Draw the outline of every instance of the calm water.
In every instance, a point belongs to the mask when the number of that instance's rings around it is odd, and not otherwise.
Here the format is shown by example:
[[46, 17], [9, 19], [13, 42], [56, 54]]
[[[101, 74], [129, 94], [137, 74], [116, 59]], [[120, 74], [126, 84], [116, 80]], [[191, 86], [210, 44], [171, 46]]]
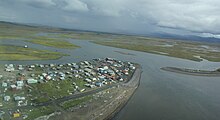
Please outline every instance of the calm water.
[[[94, 44], [87, 41], [69, 40], [69, 41], [82, 47], [75, 50], [71, 50], [59, 49], [37, 45], [20, 41], [5, 40], [5, 41], [0, 42], [0, 44], [14, 44], [22, 46], [26, 44], [32, 48], [37, 48], [61, 52], [70, 54], [72, 56], [64, 57], [58, 60], [40, 61], [10, 61], [10, 63], [22, 64], [41, 63], [58, 63], [77, 62], [83, 60], [101, 57], [111, 57], [116, 58], [122, 60], [135, 62], [141, 64], [143, 68], [143, 72], [140, 86], [134, 95], [125, 107], [114, 119], [117, 120], [220, 120], [220, 77], [204, 77], [184, 75], [169, 72], [160, 70], [160, 67], [171, 66], [178, 67], [182, 67], [204, 69], [215, 69], [220, 67], [220, 63], [208, 62], [209, 61], [200, 62], [196, 62], [175, 58], [151, 54], [140, 52], [108, 47], [103, 46]], [[124, 55], [114, 51], [118, 51], [127, 52], [135, 55]], [[0, 61], [0, 64], [9, 63], [8, 61]]]

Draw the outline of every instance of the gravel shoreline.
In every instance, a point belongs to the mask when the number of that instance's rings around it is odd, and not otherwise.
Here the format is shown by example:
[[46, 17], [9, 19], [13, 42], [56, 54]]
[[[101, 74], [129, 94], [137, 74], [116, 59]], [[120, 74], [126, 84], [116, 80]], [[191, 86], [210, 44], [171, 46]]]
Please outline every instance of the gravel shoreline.
[[140, 66], [138, 66], [138, 67], [134, 73], [130, 81], [124, 84], [123, 83], [123, 87], [129, 87], [134, 88], [129, 92], [131, 93], [127, 93], [130, 95], [127, 95], [125, 99], [122, 101], [121, 102], [116, 109], [109, 114], [104, 120], [110, 120], [114, 118], [115, 116], [116, 115], [124, 108], [133, 95], [137, 89], [140, 83], [141, 75], [142, 71]]
[[172, 72], [183, 74], [189, 75], [200, 76], [215, 77], [220, 77], [220, 72], [214, 71], [204, 71], [200, 70], [186, 69], [182, 68], [170, 67], [162, 67], [161, 70]]

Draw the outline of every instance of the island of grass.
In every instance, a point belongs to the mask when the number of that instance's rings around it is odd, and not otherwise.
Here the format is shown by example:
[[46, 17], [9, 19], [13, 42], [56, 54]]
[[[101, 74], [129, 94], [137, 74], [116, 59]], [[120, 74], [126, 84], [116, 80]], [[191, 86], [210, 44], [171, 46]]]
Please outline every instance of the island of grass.
[[20, 46], [4, 45], [0, 45], [0, 60], [10, 61], [11, 60], [47, 60], [58, 59], [64, 56], [66, 56], [66, 54], [64, 54], [56, 52], [49, 51], [45, 50], [41, 50], [29, 48], [25, 48]]
[[173, 72], [177, 73], [190, 75], [201, 76], [217, 77], [220, 77], [220, 69], [219, 69], [212, 71], [206, 70], [192, 69], [183, 68], [171, 67], [162, 67], [161, 69], [166, 71]]
[[31, 40], [26, 40], [29, 42], [36, 44], [38, 44], [47, 46], [52, 47], [66, 49], [72, 49], [79, 48], [79, 46], [73, 44], [67, 41], [54, 38], [46, 37], [37, 37]]
[[[52, 36], [47, 36], [46, 32], [47, 33], [54, 32], [63, 32], [60, 30], [55, 28], [51, 28], [39, 27], [28, 26], [17, 24], [8, 23], [0, 22], [0, 28], [1, 26], [0, 33], [0, 40], [9, 40], [7, 39], [14, 40], [26, 40], [27, 42], [31, 42], [31, 43], [43, 45], [51, 47], [66, 49], [71, 49], [78, 48], [80, 47], [69, 42], [64, 39], [60, 38], [56, 38], [55, 34]], [[40, 34], [42, 33], [46, 33], [42, 35], [40, 35]]]

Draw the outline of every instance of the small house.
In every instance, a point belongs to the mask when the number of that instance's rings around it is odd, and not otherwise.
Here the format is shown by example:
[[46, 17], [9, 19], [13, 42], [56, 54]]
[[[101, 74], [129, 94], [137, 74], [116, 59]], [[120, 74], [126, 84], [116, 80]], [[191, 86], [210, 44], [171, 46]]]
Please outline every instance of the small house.
[[16, 90], [16, 87], [18, 87], [14, 84], [10, 85], [10, 86], [12, 90]]
[[27, 83], [30, 84], [34, 84], [38, 82], [38, 80], [32, 79], [27, 79]]
[[25, 97], [15, 96], [14, 99], [16, 101], [25, 100]]
[[80, 92], [84, 92], [85, 91], [84, 87], [83, 89], [79, 90]]
[[17, 81], [16, 83], [18, 87], [23, 87], [24, 86], [24, 82], [22, 81]]
[[101, 87], [103, 84], [100, 82], [98, 82], [94, 84], [98, 87]]
[[87, 72], [91, 73], [92, 71], [92, 69], [87, 68], [86, 67], [84, 71]]
[[92, 81], [97, 81], [97, 78], [92, 78]]
[[12, 98], [10, 96], [4, 96], [4, 101], [8, 101]]
[[104, 66], [103, 68], [104, 70], [108, 70], [110, 68], [108, 66]]
[[48, 75], [44, 78], [47, 80], [51, 80], [52, 78], [52, 77]]
[[106, 76], [105, 76], [101, 75], [103, 76], [98, 76], [99, 80], [105, 80]]
[[65, 80], [65, 77], [60, 77], [60, 80]]
[[79, 69], [79, 66], [77, 65], [73, 65], [73, 68], [78, 69]]
[[40, 68], [44, 68], [44, 65], [40, 64], [42, 65], [39, 65]]
[[87, 78], [85, 80], [86, 82], [91, 83], [93, 81]]
[[2, 85], [2, 87], [7, 87], [9, 85], [5, 82], [3, 82]]
[[54, 67], [55, 65], [54, 64], [50, 64], [50, 67]]
[[42, 73], [42, 76], [46, 77], [48, 75], [46, 73]]
[[35, 68], [35, 65], [30, 65], [30, 68]]
[[16, 112], [14, 114], [13, 112], [13, 117], [16, 118], [20, 117], [21, 116], [20, 113]]

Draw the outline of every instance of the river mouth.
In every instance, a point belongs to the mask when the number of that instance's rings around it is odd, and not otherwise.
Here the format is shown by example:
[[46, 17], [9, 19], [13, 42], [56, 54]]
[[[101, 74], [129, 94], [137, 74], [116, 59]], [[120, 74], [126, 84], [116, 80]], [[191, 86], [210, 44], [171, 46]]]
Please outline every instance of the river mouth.
[[[218, 120], [220, 117], [219, 113], [220, 109], [220, 93], [219, 95], [220, 87], [220, 83], [219, 78], [213, 78], [197, 76], [191, 76], [167, 72], [160, 70], [161, 67], [170, 66], [182, 67], [200, 69], [204, 69], [211, 70], [219, 68], [220, 63], [216, 62], [211, 62], [207, 61], [201, 62], [197, 62], [176, 58], [152, 54], [117, 48], [103, 46], [92, 43], [88, 41], [68, 39], [68, 41], [82, 47], [77, 49], [73, 50], [60, 49], [33, 44], [29, 43], [24, 43], [31, 47], [43, 49], [65, 53], [67, 53], [71, 56], [65, 56], [60, 59], [56, 60], [34, 61], [0, 61], [0, 64], [6, 64], [10, 63], [17, 64], [29, 64], [38, 63], [42, 64], [55, 63], [62, 63], [75, 62], [97, 58], [103, 58], [107, 57], [116, 58], [125, 61], [129, 61], [139, 63], [142, 67], [143, 72], [139, 88], [137, 90], [126, 106], [124, 108], [114, 119], [123, 120], [146, 119], [161, 120], [159, 119], [172, 120], [180, 119], [189, 120], [201, 120], [205, 119], [214, 120]], [[14, 40], [9, 42], [12, 44], [19, 45], [23, 45], [23, 41]], [[121, 51], [124, 53], [130, 53], [134, 55], [126, 55], [115, 52], [116, 51]], [[9, 44], [9, 43], [3, 41], [3, 44]]]

